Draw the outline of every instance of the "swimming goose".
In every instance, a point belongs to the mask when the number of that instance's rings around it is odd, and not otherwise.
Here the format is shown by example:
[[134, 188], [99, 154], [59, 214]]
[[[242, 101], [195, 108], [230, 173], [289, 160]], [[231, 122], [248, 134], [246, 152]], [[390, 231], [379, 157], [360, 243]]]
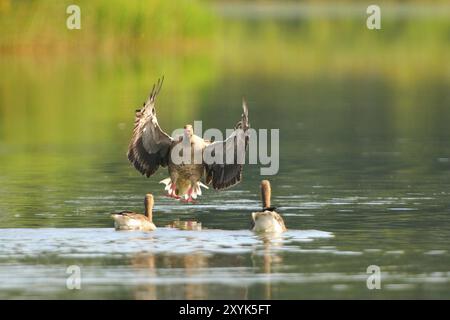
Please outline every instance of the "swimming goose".
[[[134, 128], [127, 155], [128, 159], [141, 174], [150, 177], [161, 167], [168, 167], [169, 177], [159, 182], [164, 184], [169, 196], [191, 202], [202, 194], [200, 187], [209, 188], [200, 181], [205, 178], [205, 183], [211, 185], [214, 189], [219, 190], [234, 186], [242, 180], [242, 171], [248, 144], [248, 108], [243, 100], [243, 113], [232, 134], [224, 141], [210, 142], [194, 134], [192, 125], [188, 124], [184, 126], [184, 132], [182, 136], [174, 138], [165, 133], [158, 124], [155, 105], [157, 96], [162, 88], [163, 78], [154, 85], [149, 97], [141, 109], [136, 111]], [[181, 161], [172, 156], [172, 149], [175, 155], [182, 155], [185, 146], [190, 149], [192, 155]], [[228, 154], [233, 157], [224, 156]]]
[[117, 213], [110, 214], [114, 221], [114, 225], [116, 230], [134, 230], [149, 231], [153, 231], [157, 229], [155, 225], [152, 220], [152, 212], [154, 203], [153, 194], [147, 194], [144, 201], [145, 211], [145, 215], [128, 211], [124, 211]]
[[252, 212], [252, 223], [251, 230], [257, 232], [264, 232], [279, 233], [283, 232], [287, 230], [285, 226], [284, 222], [280, 214], [275, 211], [276, 207], [271, 207], [271, 188], [269, 180], [263, 180], [261, 183], [261, 193], [263, 208], [261, 212]]

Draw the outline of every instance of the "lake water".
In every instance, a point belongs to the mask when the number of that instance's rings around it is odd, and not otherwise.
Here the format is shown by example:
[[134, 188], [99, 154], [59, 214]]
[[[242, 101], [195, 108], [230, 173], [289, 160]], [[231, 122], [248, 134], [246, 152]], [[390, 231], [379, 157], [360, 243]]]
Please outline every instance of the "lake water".
[[[253, 20], [244, 26], [237, 41], [231, 30], [212, 52], [183, 52], [160, 54], [131, 51], [123, 54], [91, 53], [62, 56], [2, 56], [0, 87], [0, 299], [38, 298], [209, 299], [420, 298], [450, 298], [450, 107], [447, 42], [399, 52], [390, 43], [381, 41], [352, 56], [352, 43], [341, 28], [334, 36], [345, 45], [332, 49], [319, 37], [312, 49], [303, 44], [313, 40], [302, 34], [296, 44], [292, 29], [300, 26], [290, 22], [284, 27], [291, 33], [290, 46], [278, 48], [270, 29], [258, 38], [252, 33], [258, 22]], [[203, 128], [232, 128], [241, 115], [241, 96], [247, 97], [252, 128], [280, 129], [280, 170], [276, 176], [260, 176], [260, 165], [245, 165], [243, 183], [225, 191], [206, 190], [197, 204], [183, 204], [164, 196], [163, 187], [157, 183], [168, 175], [165, 168], [149, 179], [140, 176], [127, 162], [126, 151], [133, 124], [134, 110], [141, 105], [152, 85], [163, 73], [166, 80], [158, 101], [159, 123], [169, 132], [195, 120], [203, 120]], [[261, 237], [248, 232], [251, 212], [260, 208], [259, 182], [267, 178], [272, 181], [273, 203], [284, 218], [289, 231], [279, 237]], [[154, 220], [159, 229], [154, 233], [114, 231], [109, 213], [122, 210], [142, 211], [144, 195], [148, 192], [155, 194]], [[200, 231], [176, 230], [164, 227], [176, 219], [200, 221], [204, 229]], [[66, 286], [68, 266], [79, 266], [81, 271], [81, 290], [69, 290]], [[381, 290], [368, 290], [368, 266], [379, 266], [381, 273]], [[318, 36], [333, 35], [333, 29], [317, 26]], [[345, 59], [338, 55], [343, 49], [350, 57]], [[397, 37], [386, 31], [391, 40]]]
[[[279, 207], [289, 230], [279, 238], [261, 238], [248, 231], [251, 211], [259, 209], [259, 167], [248, 165], [245, 169], [243, 183], [230, 190], [221, 192], [207, 190], [196, 205], [181, 204], [164, 196], [162, 187], [157, 182], [167, 174], [163, 172], [148, 180], [140, 176], [128, 165], [124, 152], [127, 143], [118, 143], [113, 153], [105, 149], [102, 141], [94, 141], [87, 148], [47, 145], [20, 148], [2, 144], [2, 159], [0, 218], [0, 298], [181, 298], [208, 299], [223, 298], [450, 298], [450, 278], [448, 237], [450, 233], [449, 204], [449, 147], [438, 139], [425, 142], [410, 140], [403, 141], [351, 140], [348, 144], [308, 141], [303, 128], [298, 138], [293, 129], [282, 131], [281, 166], [279, 175], [270, 178], [273, 185], [273, 203]], [[154, 219], [160, 228], [155, 233], [113, 231], [109, 212], [127, 209], [142, 211], [143, 195], [147, 192], [155, 193], [156, 199]], [[82, 290], [67, 290], [66, 285], [66, 269], [73, 264], [81, 267]], [[200, 221], [205, 228], [201, 231], [179, 231], [163, 228], [175, 219]], [[382, 274], [381, 290], [367, 290], [367, 268], [370, 264], [380, 266]], [[263, 115], [253, 112], [253, 124]], [[24, 163], [17, 163], [19, 155]]]

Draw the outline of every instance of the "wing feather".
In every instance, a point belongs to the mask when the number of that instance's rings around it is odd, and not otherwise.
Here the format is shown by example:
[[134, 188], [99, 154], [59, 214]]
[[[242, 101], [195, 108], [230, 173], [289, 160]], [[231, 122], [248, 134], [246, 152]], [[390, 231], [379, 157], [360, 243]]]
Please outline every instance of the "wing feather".
[[128, 149], [127, 158], [139, 172], [148, 177], [154, 174], [160, 166], [164, 167], [167, 166], [171, 147], [174, 141], [172, 138], [161, 129], [157, 121], [155, 105], [156, 98], [162, 86], [164, 78], [162, 78], [154, 85], [149, 97], [144, 105], [142, 109], [136, 111], [134, 128], [132, 137]]
[[[245, 161], [245, 154], [248, 147], [248, 130], [249, 126], [247, 105], [244, 99], [243, 104], [243, 113], [241, 119], [237, 124], [232, 134], [224, 141], [213, 142], [206, 147], [204, 151], [219, 159], [224, 159], [223, 163], [205, 163], [206, 175], [206, 184], [212, 184], [213, 188], [218, 190], [228, 188], [237, 184], [242, 180], [242, 175], [243, 165]], [[226, 157], [227, 154], [233, 154], [233, 158], [231, 162]]]

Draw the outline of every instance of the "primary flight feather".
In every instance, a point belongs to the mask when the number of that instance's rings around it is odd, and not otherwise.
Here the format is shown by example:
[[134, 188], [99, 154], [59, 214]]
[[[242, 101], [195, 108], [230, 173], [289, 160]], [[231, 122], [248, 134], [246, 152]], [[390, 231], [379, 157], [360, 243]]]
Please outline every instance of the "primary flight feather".
[[[211, 142], [193, 134], [193, 127], [189, 124], [185, 125], [183, 135], [175, 138], [170, 136], [162, 130], [158, 123], [155, 106], [156, 98], [162, 87], [163, 79], [160, 79], [154, 86], [147, 100], [141, 109], [136, 111], [134, 130], [128, 149], [128, 159], [139, 172], [148, 177], [152, 176], [160, 167], [168, 167], [169, 177], [161, 181], [164, 185], [169, 196], [191, 202], [201, 194], [201, 187], [208, 187], [200, 181], [204, 178], [205, 183], [218, 190], [224, 189], [235, 185], [241, 181], [243, 165], [245, 161], [245, 154], [248, 144], [248, 131], [249, 127], [248, 114], [248, 109], [245, 101], [243, 101], [243, 113], [232, 134], [224, 141]], [[183, 150], [191, 150], [189, 161], [180, 162], [175, 160], [171, 151], [176, 148]], [[194, 161], [196, 155], [200, 157], [200, 161]], [[185, 145], [189, 149], [183, 149]]]

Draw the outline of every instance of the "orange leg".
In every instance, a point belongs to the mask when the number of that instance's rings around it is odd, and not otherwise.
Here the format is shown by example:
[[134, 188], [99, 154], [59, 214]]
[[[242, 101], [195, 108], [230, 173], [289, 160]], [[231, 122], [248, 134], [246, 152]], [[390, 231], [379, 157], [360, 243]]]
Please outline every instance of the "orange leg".
[[188, 197], [187, 199], [181, 198], [181, 201], [188, 203], [194, 203], [192, 204], [198, 203], [192, 198], [192, 194], [193, 190], [191, 186], [190, 188], [189, 188], [187, 193]]
[[176, 185], [172, 183], [169, 191], [167, 195], [169, 197], [177, 199], [181, 199], [180, 198], [176, 193]]

